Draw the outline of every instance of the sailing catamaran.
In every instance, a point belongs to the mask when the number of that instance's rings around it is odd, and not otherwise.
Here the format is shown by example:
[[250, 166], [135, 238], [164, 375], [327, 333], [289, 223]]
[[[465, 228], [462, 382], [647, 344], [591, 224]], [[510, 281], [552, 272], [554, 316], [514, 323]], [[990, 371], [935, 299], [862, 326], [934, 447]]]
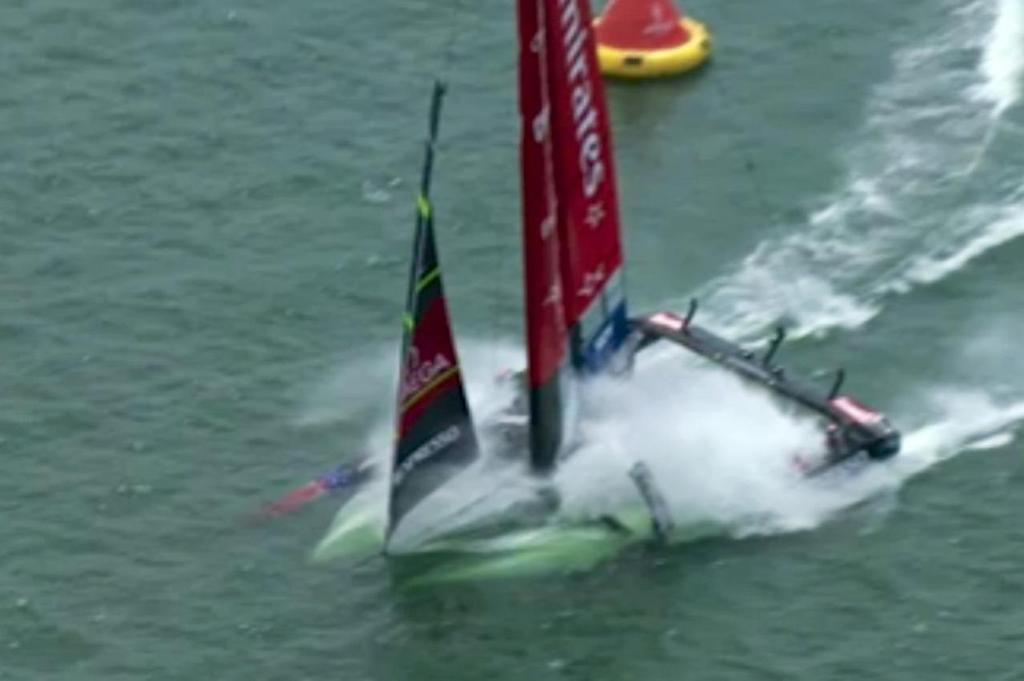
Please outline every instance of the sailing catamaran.
[[[668, 341], [704, 357], [797, 408], [818, 416], [823, 421], [823, 456], [803, 466], [811, 476], [854, 457], [884, 459], [897, 453], [901, 439], [884, 416], [839, 393], [843, 372], [826, 392], [792, 379], [772, 361], [784, 337], [780, 330], [762, 357], [695, 324], [696, 302], [684, 317], [664, 311], [631, 320], [627, 313], [616, 183], [603, 85], [598, 73], [588, 0], [518, 0], [519, 86], [524, 296], [527, 361], [525, 382], [530, 470], [547, 477], [575, 447], [573, 432], [575, 392], [580, 383], [597, 374], [628, 374], [635, 354], [656, 341]], [[416, 227], [405, 314], [397, 405], [395, 451], [385, 477], [386, 511], [383, 524], [365, 504], [347, 503], [318, 549], [320, 554], [357, 553], [387, 545], [394, 531], [412, 511], [482, 456], [466, 395], [445, 301], [429, 191], [443, 89], [439, 84], [434, 89], [421, 188], [417, 198]], [[658, 488], [641, 462], [629, 472], [639, 489], [656, 536], [663, 536], [671, 524]], [[598, 520], [612, 533], [630, 532], [637, 525], [606, 517]], [[360, 485], [371, 476], [349, 476]]]

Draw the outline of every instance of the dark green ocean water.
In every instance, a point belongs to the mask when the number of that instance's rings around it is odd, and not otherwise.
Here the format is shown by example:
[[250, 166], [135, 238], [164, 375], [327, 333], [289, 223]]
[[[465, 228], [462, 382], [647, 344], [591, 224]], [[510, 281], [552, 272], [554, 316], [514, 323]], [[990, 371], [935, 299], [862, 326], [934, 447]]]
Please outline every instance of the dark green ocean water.
[[[807, 497], [746, 499], [730, 486], [730, 467], [708, 465], [701, 504], [722, 528], [707, 538], [666, 548], [633, 547], [586, 573], [405, 589], [386, 560], [310, 565], [306, 557], [336, 511], [332, 501], [268, 525], [248, 522], [259, 505], [342, 459], [355, 457], [387, 422], [427, 97], [435, 74], [450, 82], [435, 189], [442, 254], [457, 332], [471, 355], [495, 356], [517, 346], [520, 331], [514, 17], [510, 4], [412, 0], [226, 4], [209, 0], [5, 0], [0, 6], [0, 660], [0, 680], [631, 679], [1024, 679], [1024, 462], [1013, 431], [1024, 414], [1024, 238], [1024, 2], [1020, 0], [689, 2], [683, 7], [710, 24], [716, 38], [715, 62], [696, 78], [609, 86], [633, 309], [683, 308], [689, 295], [701, 295], [709, 325], [755, 339], [783, 320], [801, 337], [783, 351], [789, 363], [808, 371], [845, 364], [852, 392], [889, 413], [909, 437], [903, 457], [875, 485]], [[737, 412], [729, 421], [756, 441], [758, 424]], [[716, 459], [743, 460], [748, 452], [722, 451]]]

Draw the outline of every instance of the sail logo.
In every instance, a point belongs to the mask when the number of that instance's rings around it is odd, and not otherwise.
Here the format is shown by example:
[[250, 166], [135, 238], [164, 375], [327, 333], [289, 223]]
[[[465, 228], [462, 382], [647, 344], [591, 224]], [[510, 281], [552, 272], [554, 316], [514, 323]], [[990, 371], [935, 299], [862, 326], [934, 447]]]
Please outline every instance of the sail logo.
[[594, 101], [588, 64], [588, 52], [585, 48], [590, 28], [583, 25], [579, 0], [558, 0], [562, 10], [561, 15], [562, 39], [568, 74], [568, 83], [571, 88], [570, 99], [576, 139], [579, 145], [578, 162], [583, 178], [583, 192], [587, 198], [593, 198], [604, 180], [607, 172], [603, 158], [604, 154], [601, 137], [598, 130], [598, 115]]
[[409, 400], [413, 398], [442, 374], [454, 366], [452, 361], [446, 357], [443, 353], [439, 352], [432, 358], [422, 359], [418, 348], [413, 345], [409, 351], [405, 374], [402, 382], [400, 403], [404, 404]]
[[456, 425], [452, 425], [447, 428], [438, 432], [423, 444], [416, 449], [393, 470], [392, 486], [398, 488], [405, 478], [412, 470], [444, 449], [458, 441], [462, 435], [462, 429]]
[[595, 270], [584, 275], [582, 286], [578, 290], [577, 295], [588, 298], [594, 294], [605, 278], [605, 273], [603, 263]]

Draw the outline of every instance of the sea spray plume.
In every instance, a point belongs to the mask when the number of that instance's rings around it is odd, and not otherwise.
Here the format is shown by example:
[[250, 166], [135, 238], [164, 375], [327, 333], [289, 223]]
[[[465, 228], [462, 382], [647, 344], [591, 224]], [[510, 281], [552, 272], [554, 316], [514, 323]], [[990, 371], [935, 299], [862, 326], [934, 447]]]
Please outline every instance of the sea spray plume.
[[[895, 491], [915, 475], [967, 449], [1000, 444], [1006, 440], [1024, 417], [1024, 402], [999, 403], [979, 391], [944, 389], [927, 391], [927, 412], [903, 417], [927, 424], [907, 434], [903, 453], [891, 461], [858, 469], [855, 474], [841, 468], [819, 479], [805, 480], [793, 467], [793, 456], [820, 448], [822, 435], [815, 425], [787, 414], [764, 394], [746, 387], [730, 375], [698, 367], [678, 355], [640, 366], [629, 382], [604, 381], [591, 385], [587, 395], [589, 412], [584, 450], [559, 473], [558, 482], [563, 501], [563, 513], [572, 518], [594, 517], [636, 502], [635, 492], [622, 474], [630, 461], [642, 460], [653, 470], [684, 539], [710, 533], [740, 537], [815, 529], [840, 512], [873, 497]], [[634, 390], [644, 393], [645, 400], [636, 400]]]
[[[292, 419], [297, 427], [318, 427], [354, 419], [375, 421], [382, 417], [393, 418], [394, 403], [392, 386], [398, 383], [395, 358], [398, 354], [398, 344], [387, 344], [370, 348], [361, 348], [349, 358], [339, 363], [314, 385], [302, 401], [297, 414]], [[370, 391], [366, 386], [375, 386]]]
[[642, 362], [628, 382], [603, 381], [590, 387], [584, 449], [566, 465], [558, 480], [566, 515], [583, 517], [614, 512], [613, 505], [636, 504], [636, 491], [625, 474], [632, 462], [641, 459], [651, 470], [671, 509], [677, 527], [687, 536], [706, 531], [720, 532], [745, 523], [760, 523], [764, 516], [783, 507], [793, 523], [803, 525], [802, 509], [789, 508], [790, 490], [800, 479], [793, 457], [819, 452], [823, 442], [821, 431], [811, 422], [788, 415], [762, 391], [747, 387], [730, 374], [685, 360], [681, 353], [664, 361]]
[[[822, 440], [820, 431], [808, 422], [789, 417], [762, 392], [749, 389], [732, 376], [700, 365], [679, 352], [643, 364], [629, 381], [602, 379], [590, 383], [584, 393], [582, 445], [557, 473], [553, 483], [561, 502], [558, 516], [567, 521], [591, 520], [637, 504], [637, 491], [627, 475], [630, 465], [638, 459], [646, 462], [665, 485], [669, 504], [686, 531], [702, 525], [730, 526], [742, 517], [764, 516], [772, 508], [786, 504], [787, 490], [797, 478], [791, 457], [819, 450]], [[531, 519], [541, 523], [549, 510], [539, 481], [525, 474], [525, 450], [521, 453], [522, 462], [495, 459], [505, 443], [492, 441], [485, 426], [481, 431], [483, 459], [422, 503], [419, 513], [394, 535], [396, 551], [409, 551], [455, 530], [473, 530], [523, 508], [537, 512]], [[484, 424], [512, 397], [508, 387], [492, 380], [517, 354], [504, 347], [472, 342], [463, 344], [470, 399]], [[388, 447], [385, 427], [376, 428], [367, 447], [383, 455], [377, 457], [383, 465]], [[378, 525], [383, 525], [384, 506], [359, 497], [351, 502], [366, 505], [365, 514], [378, 513]], [[379, 476], [372, 483], [381, 497], [387, 491]], [[787, 517], [798, 524], [799, 510], [794, 509]], [[736, 414], [743, 414], [744, 427], [736, 428]]]
[[[316, 426], [338, 421], [349, 413], [379, 412], [379, 418], [394, 419], [394, 400], [390, 397], [399, 378], [395, 360], [399, 347], [396, 342], [353, 350], [353, 357], [342, 362], [313, 386], [294, 419], [295, 424], [301, 427]], [[509, 369], [522, 367], [525, 357], [523, 349], [511, 341], [474, 339], [466, 340], [463, 360], [466, 376], [466, 387], [475, 410], [480, 408], [482, 416], [496, 414], [506, 403], [510, 393], [507, 385], [494, 382], [495, 377]]]
[[[908, 433], [901, 457], [848, 474], [842, 470], [808, 481], [793, 466], [793, 457], [821, 447], [821, 432], [815, 424], [790, 415], [762, 392], [746, 386], [730, 375], [703, 366], [689, 355], [676, 351], [643, 356], [630, 380], [600, 379], [588, 384], [582, 394], [585, 413], [582, 448], [559, 469], [552, 482], [561, 506], [552, 518], [539, 491], [549, 485], [525, 474], [526, 466], [485, 457], [425, 504], [417, 519], [419, 527], [407, 526], [397, 538], [396, 553], [432, 548], [474, 555], [479, 563], [461, 565], [467, 572], [445, 572], [446, 576], [518, 573], [522, 569], [563, 568], [573, 556], [559, 554], [544, 534], [547, 522], [591, 527], [590, 552], [583, 567], [612, 554], [627, 541], [594, 525], [595, 520], [643, 507], [628, 474], [629, 467], [640, 459], [651, 469], [668, 502], [677, 531], [674, 542], [707, 535], [741, 537], [812, 530], [847, 509], [869, 499], [890, 495], [918, 473], [969, 448], [992, 447], [1005, 442], [1024, 415], [1024, 403], [997, 404], [983, 394], [949, 389], [925, 391], [931, 399], [908, 402], [920, 410], [899, 420], [926, 424]], [[500, 402], [510, 396], [506, 385], [491, 380], [516, 353], [495, 352], [487, 342], [466, 343], [465, 360], [477, 377], [469, 389], [474, 405]], [[335, 529], [376, 516], [382, 529], [386, 484], [377, 478], [338, 518]], [[457, 529], [500, 538], [439, 545], [431, 542]], [[368, 448], [388, 452], [388, 428], [384, 424], [373, 432]], [[381, 530], [371, 526], [366, 541], [379, 543]], [[330, 532], [319, 556], [330, 557]], [[540, 512], [524, 521], [519, 516], [524, 508]], [[481, 441], [486, 452], [497, 446], [484, 435]], [[509, 517], [521, 531], [505, 534]]]

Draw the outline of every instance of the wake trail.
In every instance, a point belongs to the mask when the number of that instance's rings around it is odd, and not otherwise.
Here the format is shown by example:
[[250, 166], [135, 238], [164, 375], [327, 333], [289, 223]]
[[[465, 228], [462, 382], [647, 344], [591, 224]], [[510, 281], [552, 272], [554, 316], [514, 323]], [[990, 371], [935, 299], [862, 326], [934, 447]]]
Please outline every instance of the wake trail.
[[1024, 74], [1024, 11], [1020, 0], [981, 0], [959, 7], [949, 3], [944, 26], [929, 32], [928, 37], [895, 53], [892, 77], [872, 92], [859, 140], [846, 154], [846, 182], [785, 237], [762, 242], [744, 261], [698, 291], [716, 326], [742, 338], [762, 333], [768, 326], [784, 321], [795, 335], [819, 335], [833, 328], [857, 328], [875, 316], [888, 296], [949, 276], [983, 253], [1021, 235], [1019, 216], [1024, 210], [1021, 182], [1015, 174], [979, 177], [986, 154], [997, 134], [1021, 137], [1020, 131], [1000, 125], [1004, 115], [1019, 102]]

